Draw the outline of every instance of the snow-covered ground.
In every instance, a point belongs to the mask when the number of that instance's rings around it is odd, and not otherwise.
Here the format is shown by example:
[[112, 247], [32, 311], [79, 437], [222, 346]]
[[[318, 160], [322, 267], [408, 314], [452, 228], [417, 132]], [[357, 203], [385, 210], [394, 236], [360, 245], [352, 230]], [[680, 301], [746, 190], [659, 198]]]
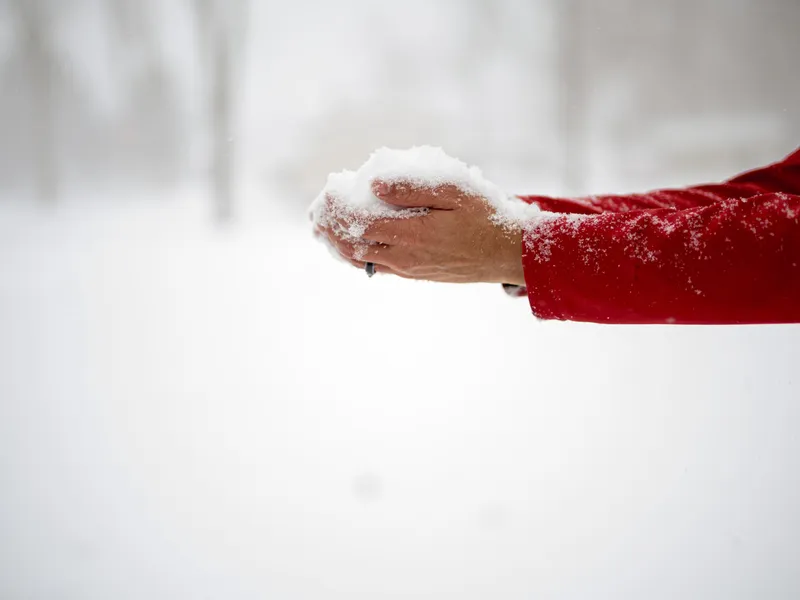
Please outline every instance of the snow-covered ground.
[[265, 210], [225, 229], [209, 225], [204, 203], [186, 198], [110, 204], [69, 201], [49, 212], [5, 203], [0, 213], [0, 598], [107, 600], [204, 598], [306, 600], [596, 598], [792, 598], [800, 595], [800, 435], [800, 384], [797, 367], [799, 327], [612, 327], [535, 321], [524, 300], [510, 300], [495, 286], [443, 286], [373, 278], [332, 260], [305, 227], [282, 221]]
[[[701, 0], [657, 3], [538, 0], [252, 1], [246, 27], [234, 30], [235, 75], [229, 89], [235, 129], [229, 140], [236, 184], [250, 186], [232, 224], [217, 228], [207, 190], [135, 195], [132, 182], [197, 180], [210, 170], [212, 128], [196, 8], [242, 6], [238, 2], [87, 1], [38, 3], [57, 15], [35, 35], [14, 21], [25, 2], [0, 4], [0, 505], [0, 600], [555, 600], [794, 599], [800, 597], [800, 383], [797, 365], [800, 327], [614, 327], [535, 321], [525, 300], [508, 298], [497, 286], [444, 286], [373, 277], [336, 262], [313, 239], [303, 213], [330, 171], [357, 167], [376, 146], [440, 145], [510, 192], [599, 194], [716, 180], [787, 155], [799, 139], [796, 0]], [[50, 211], [13, 191], [35, 183], [38, 161], [28, 93], [48, 52], [60, 73], [56, 150], [60, 198]]]

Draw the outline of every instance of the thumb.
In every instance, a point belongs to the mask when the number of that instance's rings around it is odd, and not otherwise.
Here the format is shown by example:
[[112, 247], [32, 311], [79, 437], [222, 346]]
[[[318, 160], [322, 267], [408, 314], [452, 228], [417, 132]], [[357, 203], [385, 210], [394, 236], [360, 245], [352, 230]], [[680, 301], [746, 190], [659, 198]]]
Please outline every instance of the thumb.
[[465, 197], [464, 193], [458, 188], [451, 184], [434, 187], [427, 187], [408, 181], [400, 181], [388, 182], [377, 178], [372, 185], [372, 190], [376, 197], [385, 202], [392, 205], [405, 208], [429, 208], [443, 210], [453, 210], [460, 207]]

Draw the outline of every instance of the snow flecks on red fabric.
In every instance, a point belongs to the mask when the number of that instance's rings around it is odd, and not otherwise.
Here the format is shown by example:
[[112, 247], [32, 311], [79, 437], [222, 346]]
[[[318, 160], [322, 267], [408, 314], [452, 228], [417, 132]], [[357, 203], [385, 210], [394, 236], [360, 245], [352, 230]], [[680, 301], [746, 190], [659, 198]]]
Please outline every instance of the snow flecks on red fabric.
[[523, 259], [530, 304], [536, 317], [603, 322], [642, 323], [784, 322], [800, 318], [800, 228], [798, 224], [800, 196], [775, 193], [743, 198], [722, 198], [718, 202], [687, 209], [664, 208], [594, 214], [558, 215], [543, 213], [526, 226], [524, 236]]
[[578, 230], [577, 225], [580, 221], [591, 217], [591, 215], [581, 214], [544, 213], [527, 222], [523, 228], [523, 243], [526, 250], [540, 263], [550, 260], [552, 253], [552, 245], [556, 237], [571, 234], [577, 235]]

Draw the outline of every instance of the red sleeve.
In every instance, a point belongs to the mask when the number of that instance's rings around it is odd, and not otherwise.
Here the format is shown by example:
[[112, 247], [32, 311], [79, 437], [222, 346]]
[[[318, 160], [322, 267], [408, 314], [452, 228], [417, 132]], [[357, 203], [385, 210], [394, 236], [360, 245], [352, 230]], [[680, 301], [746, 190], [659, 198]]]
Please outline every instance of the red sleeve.
[[523, 263], [528, 295], [534, 314], [541, 318], [613, 323], [765, 323], [800, 322], [800, 150], [782, 162], [738, 176], [727, 183], [625, 196], [604, 196], [581, 199], [525, 198], [547, 209], [573, 213], [547, 215], [531, 223], [523, 238]]

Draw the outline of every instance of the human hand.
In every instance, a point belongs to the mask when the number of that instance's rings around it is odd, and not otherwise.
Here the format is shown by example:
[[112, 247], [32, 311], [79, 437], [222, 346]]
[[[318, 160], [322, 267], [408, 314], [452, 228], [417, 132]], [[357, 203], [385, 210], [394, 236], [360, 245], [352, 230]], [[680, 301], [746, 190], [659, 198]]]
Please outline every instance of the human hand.
[[493, 221], [494, 209], [483, 198], [467, 194], [453, 184], [432, 188], [415, 186], [409, 183], [390, 183], [377, 180], [372, 184], [373, 193], [384, 202], [400, 208], [428, 208], [427, 213], [409, 218], [382, 218], [369, 223], [357, 241], [345, 233], [351, 229], [344, 218], [337, 221], [338, 227], [320, 227], [318, 233], [327, 237], [338, 253], [356, 267], [363, 268], [367, 261], [374, 263], [376, 272], [393, 274], [404, 278], [456, 283], [485, 282], [524, 285], [521, 251], [522, 235], [520, 230]]

